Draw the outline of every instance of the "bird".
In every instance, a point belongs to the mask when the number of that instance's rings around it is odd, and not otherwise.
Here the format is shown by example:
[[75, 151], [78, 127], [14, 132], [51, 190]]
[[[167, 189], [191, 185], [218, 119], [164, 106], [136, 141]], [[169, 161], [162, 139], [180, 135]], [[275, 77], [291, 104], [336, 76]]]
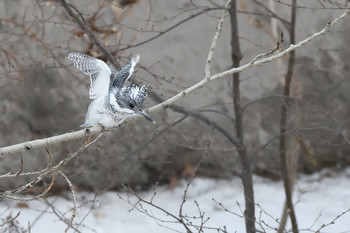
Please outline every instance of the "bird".
[[134, 54], [127, 65], [123, 67], [117, 72], [114, 71], [112, 67], [108, 66], [105, 62], [91, 56], [79, 53], [69, 53], [68, 58], [71, 62], [85, 74], [90, 76], [90, 81], [89, 96], [92, 101], [88, 108], [85, 120], [79, 127], [86, 128], [100, 126], [104, 128], [114, 127], [123, 122], [127, 118], [131, 116], [138, 115], [142, 116], [146, 119], [154, 123], [156, 122], [141, 108], [148, 94], [146, 85], [140, 87], [133, 83], [128, 86], [123, 85], [130, 78], [133, 73], [136, 66], [140, 59], [140, 54]]

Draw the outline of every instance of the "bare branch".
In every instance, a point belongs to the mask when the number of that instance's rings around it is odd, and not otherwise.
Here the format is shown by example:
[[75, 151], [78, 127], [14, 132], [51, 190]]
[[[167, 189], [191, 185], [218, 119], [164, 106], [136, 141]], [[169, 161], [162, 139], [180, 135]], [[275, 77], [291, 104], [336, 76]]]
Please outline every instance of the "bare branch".
[[[331, 22], [330, 22], [320, 31], [316, 33], [294, 45], [292, 44], [285, 50], [272, 56], [257, 61], [252, 64], [249, 62], [246, 64], [239, 67], [230, 69], [225, 71], [211, 76], [207, 79], [203, 79], [203, 80], [184, 90], [180, 92], [176, 95], [168, 99], [163, 102], [152, 107], [148, 109], [148, 112], [151, 113], [159, 111], [171, 105], [190, 94], [203, 87], [208, 83], [228, 76], [237, 73], [241, 72], [253, 67], [268, 63], [280, 58], [301, 47], [311, 42], [317, 38], [325, 34], [330, 28], [334, 26], [348, 15], [349, 10], [345, 10], [341, 15]], [[93, 134], [101, 133], [103, 129], [99, 127], [91, 127], [93, 128], [85, 129], [60, 135], [42, 139], [35, 140], [0, 148], [0, 155], [11, 154], [35, 148], [46, 147], [51, 145], [82, 138]], [[116, 128], [120, 127], [123, 124], [127, 124], [141, 117], [138, 116], [134, 116], [128, 118], [121, 124], [115, 127]]]
[[122, 48], [120, 48], [112, 52], [117, 52], [132, 48], [140, 46], [158, 38], [168, 32], [176, 28], [182, 24], [200, 15], [208, 12], [214, 10], [220, 10], [224, 8], [220, 7], [216, 7], [214, 8], [206, 8], [202, 11], [189, 16], [189, 17], [186, 18], [175, 24], [169, 28], [163, 31], [159, 32], [158, 33], [158, 34], [154, 36], [139, 43], [133, 45], [129, 45]]
[[[47, 205], [51, 208], [53, 212], [60, 220], [66, 224], [67, 224], [67, 227], [70, 223], [70, 221], [64, 217], [64, 215], [57, 210], [56, 207], [45, 198], [43, 198]], [[79, 231], [79, 229], [73, 226], [70, 227], [76, 231], [76, 232], [81, 233], [81, 231]]]
[[322, 225], [319, 229], [314, 232], [316, 233], [320, 233], [321, 230], [329, 226], [334, 224], [336, 220], [337, 220], [346, 214], [350, 212], [350, 208], [337, 215], [333, 220], [332, 219], [329, 223], [323, 224]]
[[62, 6], [66, 11], [76, 22], [81, 29], [87, 34], [90, 39], [103, 54], [108, 60], [108, 61], [112, 63], [115, 68], [119, 69], [121, 67], [120, 66], [115, 60], [111, 54], [112, 53], [109, 53], [99, 41], [89, 27], [87, 27], [81, 14], [78, 15], [73, 12], [71, 8], [72, 8], [79, 13], [77, 9], [70, 4], [68, 3], [64, 0], [60, 0]]
[[102, 133], [95, 138], [92, 142], [86, 143], [76, 152], [75, 153], [60, 161], [57, 165], [50, 167], [48, 167], [41, 172], [39, 176], [38, 176], [33, 180], [26, 184], [14, 189], [5, 191], [4, 192], [0, 192], [0, 197], [5, 197], [18, 200], [23, 200], [23, 198], [19, 198], [15, 196], [14, 195], [25, 191], [31, 188], [44, 179], [44, 177], [48, 176], [49, 174], [53, 174], [52, 182], [51, 183], [48, 188], [45, 189], [44, 192], [39, 195], [35, 197], [30, 199], [31, 200], [36, 198], [45, 196], [49, 190], [50, 190], [53, 185], [55, 178], [54, 180], [54, 175], [58, 173], [60, 168], [71, 160], [77, 156], [86, 148], [90, 145], [97, 141], [102, 135]]
[[60, 135], [47, 138], [30, 141], [6, 147], [4, 147], [0, 148], [0, 155], [11, 154], [19, 152], [24, 151], [30, 150], [35, 148], [48, 147], [48, 146], [64, 142], [82, 138], [90, 135], [99, 133], [103, 131], [103, 129], [99, 127], [95, 127], [93, 128], [80, 130], [78, 131], [62, 134]]
[[17, 219], [19, 216], [21, 212], [20, 210], [15, 217], [8, 219], [4, 222], [1, 224], [0, 223], [0, 227], [2, 227], [9, 223], [10, 222], [11, 222]]
[[75, 194], [73, 186], [71, 182], [68, 178], [64, 173], [60, 171], [59, 173], [63, 176], [68, 184], [72, 194], [73, 202], [73, 210], [71, 218], [67, 227], [65, 230], [65, 233], [69, 231], [68, 230], [72, 227], [73, 221], [76, 215], [76, 209], [77, 207]]
[[208, 55], [205, 68], [205, 79], [209, 79], [210, 75], [210, 70], [212, 57], [217, 43], [217, 41], [220, 35], [224, 21], [228, 13], [227, 9], [228, 9], [231, 2], [231, 0], [229, 0], [226, 4], [224, 12], [221, 18], [220, 19], [216, 32], [212, 41], [212, 42]]

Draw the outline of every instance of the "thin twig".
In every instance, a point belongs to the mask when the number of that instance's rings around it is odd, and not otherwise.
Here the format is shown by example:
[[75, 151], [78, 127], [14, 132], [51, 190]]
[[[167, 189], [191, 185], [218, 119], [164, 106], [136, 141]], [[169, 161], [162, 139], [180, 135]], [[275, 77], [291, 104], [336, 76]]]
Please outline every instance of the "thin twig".
[[122, 48], [117, 49], [114, 51], [112, 52], [119, 52], [128, 49], [140, 46], [156, 39], [168, 32], [176, 28], [182, 24], [200, 15], [208, 12], [214, 10], [221, 10], [224, 8], [220, 7], [216, 7], [214, 8], [206, 8], [202, 11], [189, 16], [189, 17], [186, 18], [175, 24], [169, 28], [163, 31], [159, 32], [158, 33], [158, 34], [150, 38], [138, 43], [133, 45], [129, 45]]
[[[63, 222], [68, 226], [70, 223], [70, 221], [64, 217], [64, 215], [58, 211], [54, 205], [49, 202], [46, 198], [43, 198], [46, 203], [51, 209], [56, 216]], [[71, 226], [71, 228], [75, 230], [76, 232], [81, 233], [81, 231], [77, 228], [75, 226]]]
[[217, 41], [221, 33], [222, 27], [225, 19], [228, 13], [228, 9], [230, 4], [231, 4], [231, 0], [229, 0], [228, 2], [227, 0], [226, 7], [225, 5], [226, 10], [224, 10], [223, 14], [220, 19], [218, 26], [210, 47], [206, 63], [205, 68], [205, 79], [209, 79], [211, 75], [209, 74], [211, 73], [210, 70], [212, 57], [214, 53], [214, 51], [216, 47]]
[[64, 173], [60, 171], [59, 173], [63, 176], [68, 184], [72, 194], [73, 202], [73, 209], [71, 218], [68, 225], [67, 226], [66, 230], [65, 228], [65, 233], [69, 232], [68, 231], [72, 226], [74, 219], [76, 215], [76, 209], [77, 207], [75, 194], [73, 186], [71, 182], [68, 178]]
[[[108, 60], [108, 61], [112, 63], [115, 68], [118, 69], [120, 68], [120, 64], [117, 63], [111, 54], [104, 47], [99, 41], [89, 27], [86, 25], [82, 16], [77, 10], [74, 6], [73, 8], [72, 5], [68, 3], [64, 0], [60, 0], [62, 6], [66, 11], [76, 22], [81, 29], [87, 34], [90, 39], [103, 54]], [[80, 15], [78, 15], [71, 10], [74, 9]]]
[[329, 223], [323, 224], [322, 225], [319, 229], [314, 232], [316, 233], [320, 233], [321, 230], [331, 225], [335, 224], [336, 219], [337, 220], [346, 214], [350, 212], [350, 208], [337, 215], [333, 220], [332, 219]]
[[8, 219], [4, 222], [1, 224], [0, 223], [0, 227], [2, 227], [11, 222], [17, 219], [19, 216], [21, 212], [20, 210], [15, 217]]

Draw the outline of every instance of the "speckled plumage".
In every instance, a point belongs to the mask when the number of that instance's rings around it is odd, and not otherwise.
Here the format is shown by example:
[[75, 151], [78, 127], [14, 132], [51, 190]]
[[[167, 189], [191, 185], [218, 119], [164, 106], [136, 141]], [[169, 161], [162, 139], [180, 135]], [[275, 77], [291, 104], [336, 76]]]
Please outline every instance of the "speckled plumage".
[[134, 84], [128, 86], [124, 86], [125, 82], [130, 78], [136, 65], [139, 61], [141, 55], [134, 55], [130, 61], [126, 66], [122, 67], [120, 71], [116, 72], [104, 62], [100, 60], [87, 55], [76, 53], [70, 53], [67, 58], [85, 74], [90, 75], [91, 85], [90, 83], [89, 96], [93, 100], [88, 109], [85, 120], [81, 126], [82, 127], [88, 127], [100, 125], [104, 127], [111, 127], [115, 126], [128, 117], [137, 114], [144, 116], [148, 120], [154, 122], [142, 109], [143, 103], [147, 96], [147, 90], [146, 86], [139, 87]]

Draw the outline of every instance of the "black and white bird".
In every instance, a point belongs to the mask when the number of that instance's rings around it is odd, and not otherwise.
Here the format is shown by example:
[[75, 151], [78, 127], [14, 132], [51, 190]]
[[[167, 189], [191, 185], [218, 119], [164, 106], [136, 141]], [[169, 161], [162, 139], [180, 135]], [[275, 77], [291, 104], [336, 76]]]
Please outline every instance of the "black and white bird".
[[126, 66], [122, 67], [120, 71], [116, 72], [103, 61], [87, 55], [78, 53], [70, 53], [67, 58], [85, 74], [90, 75], [90, 86], [89, 93], [90, 99], [93, 99], [88, 109], [85, 121], [79, 126], [85, 128], [99, 125], [107, 128], [115, 126], [119, 124], [126, 118], [137, 114], [144, 117], [151, 122], [155, 123], [152, 119], [142, 108], [143, 103], [147, 96], [147, 89], [145, 85], [139, 87], [133, 83], [129, 86], [124, 86], [125, 82], [130, 78], [136, 65], [140, 59], [140, 55], [134, 55]]

